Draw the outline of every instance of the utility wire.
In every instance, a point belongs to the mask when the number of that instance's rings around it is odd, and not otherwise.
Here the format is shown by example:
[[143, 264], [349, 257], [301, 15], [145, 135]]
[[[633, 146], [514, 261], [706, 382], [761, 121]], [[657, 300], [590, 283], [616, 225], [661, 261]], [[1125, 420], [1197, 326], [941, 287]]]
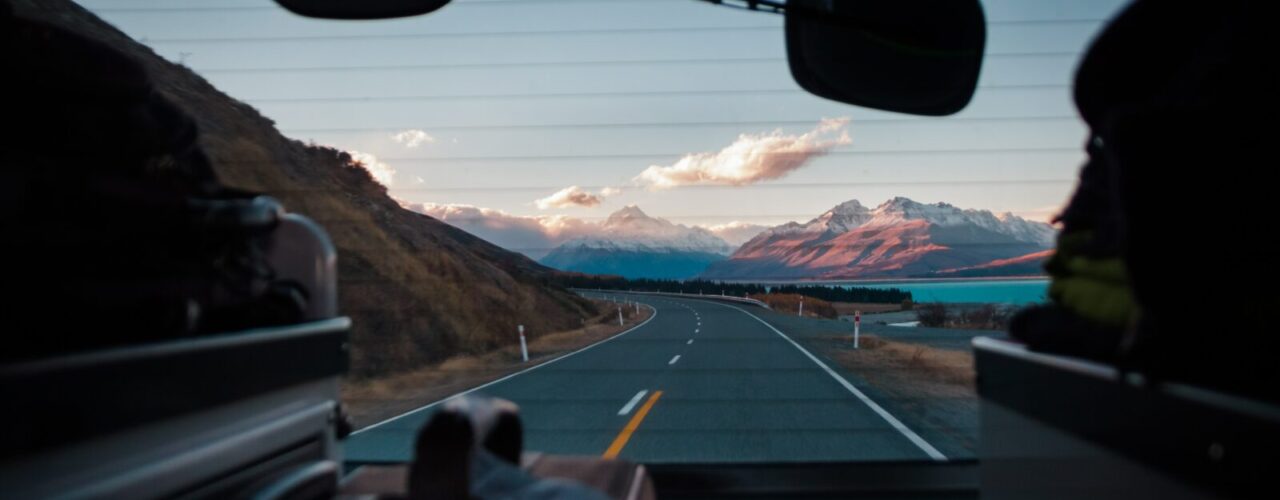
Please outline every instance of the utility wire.
[[[379, 127], [294, 128], [283, 129], [285, 133], [294, 134], [384, 132], [396, 132], [408, 129], [420, 129], [434, 131], [499, 130], [590, 129], [669, 128], [730, 127], [775, 127], [792, 125], [812, 125], [816, 123], [812, 118], [802, 120], [747, 120], [688, 122], [630, 122], [511, 124], [452, 125], [414, 125]], [[879, 125], [940, 125], [960, 123], [1009, 122], [1080, 121], [1076, 115], [1054, 115], [1049, 116], [991, 117], [964, 117], [937, 119], [911, 118], [904, 119], [896, 118], [881, 119], [871, 118], [857, 120], [858, 126]]]
[[[752, 185], [751, 188], [779, 189], [813, 189], [859, 187], [910, 186], [942, 185], [949, 186], [1021, 186], [1074, 184], [1076, 179], [1038, 179], [950, 180], [926, 181], [922, 180], [896, 181], [827, 182], [821, 183], [777, 183]], [[538, 193], [559, 191], [564, 186], [534, 186], [488, 187], [445, 186], [441, 187], [406, 188], [392, 188], [391, 190], [398, 193], [429, 192], [506, 192], [521, 193], [525, 192]], [[681, 189], [743, 189], [743, 186], [697, 185], [681, 186]], [[594, 191], [612, 186], [579, 186], [583, 189]], [[285, 190], [276, 192], [291, 192], [296, 191], [309, 192], [314, 190]]]
[[[281, 73], [304, 72], [336, 72], [353, 71], [364, 72], [379, 71], [438, 70], [494, 68], [575, 67], [688, 65], [690, 64], [705, 65], [763, 63], [783, 63], [787, 61], [786, 57], [750, 58], [645, 59], [637, 60], [588, 60], [566, 61], [445, 63], [351, 66], [264, 67], [252, 68], [195, 68], [195, 72], [203, 74], [224, 73]], [[1008, 58], [1060, 57], [1077, 58], [1082, 54], [1076, 52], [1019, 52], [1017, 53], [994, 53], [986, 55], [987, 59]]]
[[[600, 92], [515, 93], [483, 94], [436, 94], [381, 96], [328, 96], [306, 97], [264, 97], [243, 99], [244, 102], [257, 103], [299, 103], [322, 102], [382, 102], [444, 100], [503, 100], [581, 98], [682, 97], [706, 97], [752, 95], [811, 95], [800, 88], [780, 88], [778, 89], [680, 90], [663, 90]], [[1004, 84], [978, 85], [980, 90], [1015, 90], [1070, 89], [1072, 85], [1046, 83], [1044, 84]]]

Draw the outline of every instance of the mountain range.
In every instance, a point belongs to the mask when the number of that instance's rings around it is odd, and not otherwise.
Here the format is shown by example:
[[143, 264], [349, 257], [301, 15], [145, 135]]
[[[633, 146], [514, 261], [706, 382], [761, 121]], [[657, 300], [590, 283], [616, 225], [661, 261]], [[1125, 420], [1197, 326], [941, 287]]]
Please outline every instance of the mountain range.
[[589, 235], [576, 237], [561, 244], [541, 259], [540, 263], [562, 270], [598, 274], [618, 275], [629, 278], [649, 278], [682, 279], [697, 276], [710, 264], [725, 259], [733, 250], [731, 245], [705, 228], [685, 226], [647, 215], [639, 207], [631, 205], [614, 212]]
[[904, 277], [988, 276], [994, 275], [1039, 274], [1038, 267], [1053, 246], [1057, 231], [1049, 224], [1025, 220], [1010, 213], [997, 215], [985, 210], [962, 209], [946, 203], [925, 204], [898, 196], [872, 209], [855, 200], [842, 203], [804, 224], [791, 222], [764, 231], [742, 245], [728, 259], [710, 264], [700, 277], [711, 279], [838, 279]]

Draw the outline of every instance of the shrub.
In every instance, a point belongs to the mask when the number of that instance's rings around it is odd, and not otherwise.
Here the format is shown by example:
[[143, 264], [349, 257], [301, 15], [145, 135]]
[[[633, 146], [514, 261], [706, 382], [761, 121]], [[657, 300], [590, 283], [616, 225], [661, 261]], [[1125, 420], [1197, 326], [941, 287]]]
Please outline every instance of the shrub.
[[1000, 307], [993, 304], [986, 304], [970, 310], [963, 313], [961, 319], [961, 325], [956, 325], [966, 328], [999, 330], [1007, 328], [1009, 320], [1012, 314], [1008, 308]]
[[949, 314], [946, 304], [936, 302], [932, 303], [925, 303], [915, 306], [916, 313], [921, 326], [930, 327], [942, 327], [946, 326]]
[[832, 319], [836, 319], [838, 314], [835, 308], [827, 301], [797, 294], [756, 294], [749, 297], [767, 303], [774, 311], [795, 313], [798, 311], [800, 302], [803, 296], [805, 316], [814, 316]]
[[594, 275], [572, 272], [558, 272], [549, 280], [562, 287], [572, 288], [653, 291], [697, 294], [701, 289], [709, 294], [722, 293], [737, 297], [760, 294], [798, 294], [831, 302], [847, 302], [895, 304], [912, 298], [910, 292], [895, 288], [887, 289], [822, 285], [770, 285], [743, 283], [730, 283], [697, 279], [686, 281], [642, 278], [630, 279], [612, 275]]

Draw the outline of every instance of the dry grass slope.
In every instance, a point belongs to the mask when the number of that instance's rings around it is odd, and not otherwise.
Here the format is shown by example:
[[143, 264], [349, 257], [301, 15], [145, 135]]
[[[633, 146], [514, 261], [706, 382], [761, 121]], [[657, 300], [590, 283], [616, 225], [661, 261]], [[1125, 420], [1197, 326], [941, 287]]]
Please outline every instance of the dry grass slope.
[[546, 283], [550, 270], [522, 256], [501, 249], [432, 218], [404, 210], [363, 169], [353, 165], [349, 157], [335, 149], [305, 144], [282, 136], [272, 122], [250, 106], [224, 94], [184, 66], [173, 64], [68, 0], [14, 0], [14, 14], [51, 23], [104, 42], [143, 63], [161, 92], [197, 119], [203, 144], [224, 184], [266, 193], [281, 199], [289, 209], [314, 218], [328, 229], [339, 251], [342, 312], [353, 317], [352, 374], [359, 378], [411, 369], [462, 353], [493, 351], [518, 323], [525, 324], [530, 337], [577, 327], [580, 317], [596, 315], [592, 304]]
[[837, 309], [831, 303], [821, 299], [797, 294], [790, 294], [770, 293], [768, 294], [755, 294], [748, 297], [767, 303], [771, 309], [780, 312], [795, 313], [799, 311], [800, 303], [803, 296], [804, 310], [804, 315], [833, 319], [838, 317]]

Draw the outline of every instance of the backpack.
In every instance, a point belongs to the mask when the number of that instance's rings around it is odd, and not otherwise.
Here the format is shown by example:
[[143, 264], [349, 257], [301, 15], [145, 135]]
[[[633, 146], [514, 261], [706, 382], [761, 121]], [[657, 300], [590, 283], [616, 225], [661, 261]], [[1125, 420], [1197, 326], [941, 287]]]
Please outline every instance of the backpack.
[[0, 290], [8, 311], [7, 348], [0, 351], [0, 363], [135, 343], [171, 339], [301, 321], [307, 300], [305, 288], [277, 278], [266, 257], [271, 232], [279, 225], [284, 209], [273, 198], [222, 186], [199, 144], [195, 121], [156, 90], [145, 69], [126, 55], [96, 41], [47, 24], [21, 19], [0, 11], [0, 57], [8, 72], [4, 94], [6, 133], [0, 135], [0, 230], [5, 237], [2, 261], [10, 266]]

